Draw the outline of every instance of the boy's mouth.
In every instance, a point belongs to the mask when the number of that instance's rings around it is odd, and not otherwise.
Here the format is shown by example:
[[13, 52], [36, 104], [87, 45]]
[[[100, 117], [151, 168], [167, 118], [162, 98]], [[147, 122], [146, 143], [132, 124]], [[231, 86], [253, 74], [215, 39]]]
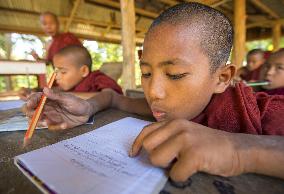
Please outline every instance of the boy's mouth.
[[152, 113], [156, 120], [159, 121], [165, 120], [167, 115], [166, 116], [166, 112], [159, 110], [155, 108], [152, 108], [151, 106]]

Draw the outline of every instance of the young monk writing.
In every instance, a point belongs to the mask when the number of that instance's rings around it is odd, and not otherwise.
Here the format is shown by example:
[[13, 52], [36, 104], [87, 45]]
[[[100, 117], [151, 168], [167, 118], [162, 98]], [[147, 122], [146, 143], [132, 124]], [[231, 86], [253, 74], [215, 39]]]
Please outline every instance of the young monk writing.
[[109, 88], [113, 90], [119, 94], [122, 94], [122, 90], [120, 86], [112, 79], [98, 70], [91, 73], [92, 61], [91, 56], [88, 51], [85, 47], [77, 46], [69, 46], [62, 49], [55, 54], [53, 58], [53, 62], [54, 66], [58, 71], [56, 78], [56, 82], [60, 90], [69, 92], [73, 92], [74, 94], [83, 98], [89, 98], [94, 95], [95, 92], [99, 92], [107, 88]]
[[[198, 3], [183, 3], [175, 6], [165, 11], [154, 21], [146, 35], [144, 42], [140, 65], [142, 73], [142, 86], [144, 90], [146, 99], [133, 99], [117, 94], [111, 90], [105, 90], [99, 94], [85, 101], [74, 96], [62, 93], [56, 93], [46, 88], [43, 90], [49, 100], [44, 111], [44, 118], [51, 129], [64, 129], [80, 125], [88, 120], [89, 116], [101, 110], [111, 107], [143, 115], [153, 115], [159, 121], [144, 128], [136, 139], [130, 152], [130, 156], [136, 156], [142, 147], [149, 153], [149, 157], [153, 165], [164, 167], [170, 167], [169, 177], [177, 181], [185, 180], [195, 172], [201, 171], [217, 175], [230, 176], [248, 172], [252, 172], [275, 176], [284, 178], [284, 152], [282, 148], [284, 141], [283, 137], [277, 136], [265, 136], [242, 134], [240, 133], [263, 134], [283, 134], [284, 128], [283, 116], [284, 96], [270, 96], [263, 93], [255, 94], [250, 89], [239, 83], [234, 87], [229, 87], [236, 68], [232, 65], [226, 65], [232, 45], [233, 35], [232, 25], [224, 15], [214, 9]], [[31, 116], [41, 94], [31, 95], [27, 104], [29, 117]], [[266, 158], [276, 158], [268, 162]]]
[[264, 67], [265, 75], [265, 80], [269, 81], [269, 85], [262, 87], [266, 90], [263, 92], [265, 92], [271, 95], [284, 95], [284, 50], [279, 50], [271, 55], [267, 61]]

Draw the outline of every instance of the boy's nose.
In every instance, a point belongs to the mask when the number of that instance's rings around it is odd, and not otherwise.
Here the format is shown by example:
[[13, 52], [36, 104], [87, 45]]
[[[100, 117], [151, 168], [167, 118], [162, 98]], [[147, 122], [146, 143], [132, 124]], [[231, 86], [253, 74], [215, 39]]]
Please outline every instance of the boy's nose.
[[275, 68], [273, 66], [271, 67], [267, 70], [266, 75], [273, 75], [275, 72]]
[[161, 99], [165, 98], [166, 94], [164, 84], [161, 80], [156, 79], [152, 79], [150, 82], [149, 89], [149, 95], [150, 95], [149, 97], [153, 100], [157, 99]]

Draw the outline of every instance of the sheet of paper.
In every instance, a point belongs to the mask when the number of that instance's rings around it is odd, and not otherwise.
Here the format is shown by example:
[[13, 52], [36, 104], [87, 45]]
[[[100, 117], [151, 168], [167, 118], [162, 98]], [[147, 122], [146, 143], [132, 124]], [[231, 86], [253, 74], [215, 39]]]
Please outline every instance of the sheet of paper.
[[[19, 113], [11, 117], [6, 120], [4, 120], [0, 121], [0, 132], [14, 131], [27, 130], [28, 126], [28, 120], [23, 113]], [[94, 123], [94, 117], [93, 116], [85, 123], [90, 125]], [[37, 127], [37, 129], [44, 129], [48, 127], [40, 126], [42, 127]]]
[[20, 114], [14, 115], [14, 116], [9, 118], [6, 120], [4, 120], [0, 121], [0, 132], [12, 131], [27, 130], [28, 126], [28, 119], [22, 113], [18, 113]]
[[52, 190], [56, 193], [69, 194], [89, 194], [94, 193], [107, 194], [111, 193], [136, 194], [158, 193], [163, 187], [167, 179], [162, 169], [151, 166], [145, 153], [140, 154], [140, 156], [133, 158], [128, 157], [128, 152], [135, 138], [144, 126], [150, 122], [132, 118], [125, 118], [85, 134], [21, 155], [15, 158], [15, 162], [20, 162], [23, 166], [29, 170]]
[[21, 100], [12, 100], [8, 101], [0, 101], [0, 111], [12, 109], [17, 108], [21, 108], [25, 102]]

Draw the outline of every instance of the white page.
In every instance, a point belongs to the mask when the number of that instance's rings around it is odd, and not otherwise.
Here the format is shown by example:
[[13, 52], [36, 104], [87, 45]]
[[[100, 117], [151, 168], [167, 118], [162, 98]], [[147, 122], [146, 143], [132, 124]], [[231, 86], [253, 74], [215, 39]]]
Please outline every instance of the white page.
[[[16, 131], [27, 130], [28, 128], [28, 119], [23, 113], [19, 113], [11, 117], [6, 120], [4, 120], [0, 121], [0, 132], [7, 132]], [[93, 124], [94, 122], [94, 117], [90, 117], [89, 121], [85, 124]], [[41, 124], [42, 125], [35, 128], [38, 129], [45, 129], [48, 127]]]
[[27, 130], [28, 126], [28, 119], [22, 114], [18, 114], [5, 120], [0, 121], [0, 132], [11, 131]]
[[135, 138], [144, 126], [150, 122], [132, 118], [126, 118], [107, 125], [85, 134], [24, 154], [16, 157], [16, 161], [20, 161], [28, 169], [51, 189], [57, 193], [68, 194], [77, 194], [99, 193], [103, 194], [118, 193], [130, 194], [134, 193], [138, 194], [157, 193], [162, 189], [167, 179], [162, 169], [156, 168], [150, 165], [146, 155], [142, 153], [139, 157], [133, 158], [128, 157], [128, 152]]
[[25, 102], [21, 100], [12, 100], [10, 101], [0, 101], [0, 110], [7, 110], [17, 108], [21, 108], [24, 104]]

